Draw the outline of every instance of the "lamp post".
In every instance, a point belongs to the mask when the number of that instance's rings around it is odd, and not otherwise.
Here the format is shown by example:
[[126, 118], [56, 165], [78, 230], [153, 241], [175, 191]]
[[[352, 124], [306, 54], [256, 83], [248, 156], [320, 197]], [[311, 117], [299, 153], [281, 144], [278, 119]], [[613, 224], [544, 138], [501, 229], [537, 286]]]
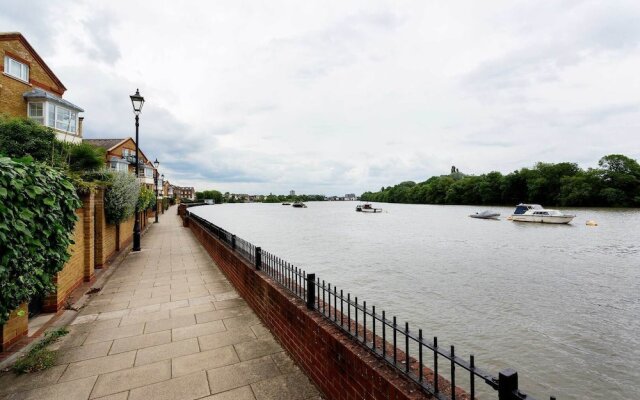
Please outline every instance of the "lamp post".
[[[139, 114], [140, 114], [145, 100], [140, 94], [138, 88], [135, 94], [130, 96], [135, 116], [135, 123], [136, 137], [135, 142], [136, 146], [135, 161], [135, 173], [136, 179], [139, 179]], [[138, 202], [136, 202], [135, 213], [135, 221], [133, 235], [133, 251], [141, 251], [140, 240], [140, 214], [138, 206]]]
[[162, 213], [164, 213], [164, 181], [165, 177], [163, 173], [161, 176], [160, 183], [161, 183], [160, 188], [162, 200], [163, 200], [161, 205], [160, 205]]
[[153, 164], [154, 164], [155, 170], [154, 176], [155, 190], [156, 206], [155, 215], [155, 219], [154, 223], [158, 223], [159, 222], [158, 217], [159, 210], [158, 201], [158, 172], [159, 162], [156, 157], [156, 159]]

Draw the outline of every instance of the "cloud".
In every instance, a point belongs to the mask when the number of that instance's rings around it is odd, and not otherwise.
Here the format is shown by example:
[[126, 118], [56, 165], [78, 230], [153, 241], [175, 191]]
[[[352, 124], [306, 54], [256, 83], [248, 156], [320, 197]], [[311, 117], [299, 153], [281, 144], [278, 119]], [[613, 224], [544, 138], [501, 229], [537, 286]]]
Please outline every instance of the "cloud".
[[608, 3], [576, 1], [543, 3], [525, 0], [509, 3], [467, 1], [441, 4], [412, 1], [400, 4], [375, 1], [305, 3], [305, 7], [293, 7], [285, 2], [258, 3], [191, 1], [188, 8], [170, 1], [31, 2], [28, 14], [20, 1], [10, 0], [0, 3], [0, 27], [22, 32], [69, 89], [64, 97], [85, 109], [85, 137], [122, 137], [135, 135], [129, 95], [139, 88], [147, 100], [140, 121], [140, 143], [147, 156], [159, 159], [166, 178], [177, 184], [249, 193], [318, 192], [328, 194], [362, 192], [408, 180], [419, 181], [448, 172], [452, 164], [466, 172], [508, 171], [540, 161], [576, 161], [588, 166], [607, 153], [623, 153], [639, 159], [640, 83], [636, 77], [640, 64], [640, 6], [636, 1], [614, 0]]

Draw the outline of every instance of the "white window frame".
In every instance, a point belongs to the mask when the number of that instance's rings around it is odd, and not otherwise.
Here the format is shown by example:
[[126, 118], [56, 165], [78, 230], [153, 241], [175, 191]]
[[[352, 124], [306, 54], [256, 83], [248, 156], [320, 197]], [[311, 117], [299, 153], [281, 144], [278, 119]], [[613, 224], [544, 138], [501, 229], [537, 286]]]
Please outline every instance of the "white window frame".
[[[4, 73], [8, 75], [29, 84], [29, 78], [30, 70], [28, 65], [13, 58], [5, 54], [4, 59]], [[16, 64], [19, 70], [17, 73], [14, 70], [15, 65], [12, 65], [12, 62]]]
[[[27, 108], [28, 106], [28, 117], [33, 120], [41, 124], [41, 125], [45, 125], [46, 113], [46, 103], [44, 102], [29, 102]], [[40, 106], [41, 115], [36, 115], [32, 114], [32, 106]]]

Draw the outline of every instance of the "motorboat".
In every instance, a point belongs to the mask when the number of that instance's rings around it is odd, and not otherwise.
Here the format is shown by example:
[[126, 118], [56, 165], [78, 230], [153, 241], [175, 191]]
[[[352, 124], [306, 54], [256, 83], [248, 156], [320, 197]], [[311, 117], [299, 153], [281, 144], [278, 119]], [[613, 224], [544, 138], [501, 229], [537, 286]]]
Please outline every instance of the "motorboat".
[[307, 207], [304, 203], [300, 202], [294, 202], [292, 205], [292, 207], [299, 208], [307, 208]]
[[499, 219], [499, 218], [501, 214], [488, 210], [479, 213], [477, 212], [474, 214], [469, 215], [469, 217], [473, 218], [482, 219]]
[[381, 213], [383, 209], [379, 208], [376, 208], [372, 207], [370, 203], [364, 203], [366, 204], [356, 206], [356, 212], [376, 213]]
[[287, 202], [283, 202], [282, 205], [285, 206], [291, 205], [291, 203]]
[[538, 204], [521, 204], [523, 203], [517, 205], [513, 213], [510, 217], [511, 221], [526, 222], [546, 223], [555, 224], [569, 224], [575, 217], [575, 215], [565, 214], [558, 210], [552, 209], [546, 209]]

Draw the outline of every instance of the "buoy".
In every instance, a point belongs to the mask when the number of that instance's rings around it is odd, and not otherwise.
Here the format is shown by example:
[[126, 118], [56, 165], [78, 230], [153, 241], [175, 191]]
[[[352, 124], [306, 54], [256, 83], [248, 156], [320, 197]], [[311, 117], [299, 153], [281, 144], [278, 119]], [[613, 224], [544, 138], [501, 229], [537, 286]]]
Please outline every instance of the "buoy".
[[593, 220], [587, 220], [586, 223], [587, 226], [598, 226], [597, 222]]
[[513, 219], [512, 216], [508, 216], [507, 219], [508, 220], [512, 220]]

